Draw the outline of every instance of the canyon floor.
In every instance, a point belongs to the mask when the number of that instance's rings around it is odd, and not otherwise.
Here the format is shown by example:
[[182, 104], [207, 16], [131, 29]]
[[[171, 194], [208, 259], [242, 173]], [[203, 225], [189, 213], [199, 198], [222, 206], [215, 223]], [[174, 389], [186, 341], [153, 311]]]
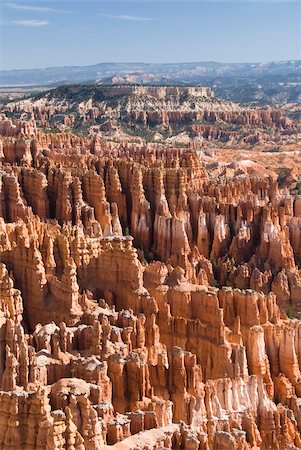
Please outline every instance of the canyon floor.
[[187, 450], [292, 450], [301, 448], [301, 159], [299, 108], [297, 104], [258, 107], [238, 104], [217, 98], [211, 88], [195, 87], [73, 85], [24, 96], [10, 92], [0, 98], [0, 448], [20, 450], [180, 449]]

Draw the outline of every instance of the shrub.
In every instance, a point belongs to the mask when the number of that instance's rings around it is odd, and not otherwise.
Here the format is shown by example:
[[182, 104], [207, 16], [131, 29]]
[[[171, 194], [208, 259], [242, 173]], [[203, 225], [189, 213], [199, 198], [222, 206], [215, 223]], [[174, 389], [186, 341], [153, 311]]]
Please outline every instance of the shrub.
[[294, 310], [290, 307], [286, 310], [286, 315], [287, 315], [289, 319], [293, 319], [296, 318], [296, 315]]

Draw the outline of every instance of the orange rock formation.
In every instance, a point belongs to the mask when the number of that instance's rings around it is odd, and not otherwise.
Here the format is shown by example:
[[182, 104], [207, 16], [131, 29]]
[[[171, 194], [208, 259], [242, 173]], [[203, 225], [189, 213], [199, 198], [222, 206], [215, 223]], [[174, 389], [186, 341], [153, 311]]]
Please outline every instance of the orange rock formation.
[[165, 448], [193, 450], [281, 450], [301, 448], [301, 371], [301, 321], [287, 317], [301, 306], [300, 240], [301, 236], [301, 200], [279, 186], [272, 176], [252, 176], [239, 170], [230, 177], [214, 172], [203, 164], [195, 150], [123, 143], [118, 144], [77, 137], [69, 133], [44, 134], [29, 123], [14, 125], [4, 120], [0, 127], [3, 154], [0, 173], [0, 360], [0, 449], [67, 449], [71, 450], [117, 448], [140, 449]]

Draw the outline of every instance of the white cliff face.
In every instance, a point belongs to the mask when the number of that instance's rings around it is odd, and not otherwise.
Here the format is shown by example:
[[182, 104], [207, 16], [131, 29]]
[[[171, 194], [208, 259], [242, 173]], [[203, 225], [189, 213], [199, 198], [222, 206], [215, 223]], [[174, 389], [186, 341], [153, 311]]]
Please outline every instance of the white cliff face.
[[223, 251], [224, 248], [228, 245], [228, 241], [230, 237], [229, 228], [228, 224], [225, 223], [225, 218], [223, 215], [219, 215], [215, 217], [214, 232], [214, 237], [212, 246], [211, 255], [210, 254], [211, 259], [215, 259], [221, 255]]
[[277, 226], [272, 222], [270, 221], [265, 223], [263, 233], [263, 238], [265, 242], [270, 242], [274, 240], [277, 240], [279, 232], [280, 231], [278, 226]]
[[251, 232], [250, 228], [245, 221], [243, 221], [241, 226], [238, 231], [238, 240], [244, 241], [246, 242], [250, 241], [251, 236]]

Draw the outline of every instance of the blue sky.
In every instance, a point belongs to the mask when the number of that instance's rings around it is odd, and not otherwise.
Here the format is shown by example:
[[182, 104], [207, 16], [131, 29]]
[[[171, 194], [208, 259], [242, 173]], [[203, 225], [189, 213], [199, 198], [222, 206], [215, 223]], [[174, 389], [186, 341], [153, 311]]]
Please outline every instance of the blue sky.
[[175, 1], [170, 0], [136, 1], [110, 1], [94, 0], [76, 1], [68, 0], [62, 1], [18, 0], [10, 2], [0, 0], [1, 10], [1, 26], [0, 61], [1, 69], [17, 69], [69, 65], [87, 65], [102, 62], [183, 62], [198, 61], [249, 62], [295, 59], [301, 59], [301, 0], [286, 1], [258, 0], [219, 1], [215, 0]]

